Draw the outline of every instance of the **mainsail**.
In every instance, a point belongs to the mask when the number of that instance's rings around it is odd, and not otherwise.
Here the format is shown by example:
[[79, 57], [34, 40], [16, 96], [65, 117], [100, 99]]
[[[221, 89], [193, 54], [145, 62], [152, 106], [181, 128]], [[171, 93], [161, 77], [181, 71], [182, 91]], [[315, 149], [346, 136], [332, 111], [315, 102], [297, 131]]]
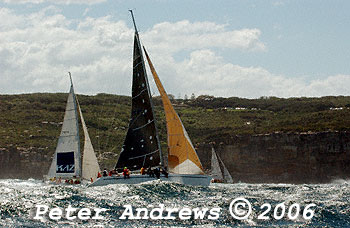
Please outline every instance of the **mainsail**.
[[151, 70], [153, 76], [156, 84], [161, 96], [164, 108], [166, 119], [167, 126], [168, 144], [168, 163], [169, 171], [174, 173], [183, 174], [204, 174], [203, 169], [201, 163], [189, 137], [183, 125], [181, 120], [173, 107], [161, 82], [144, 47], [145, 54]]
[[64, 119], [60, 135], [55, 152], [52, 163], [49, 170], [48, 177], [66, 177], [81, 176], [81, 161], [80, 146], [79, 131], [77, 109], [76, 97], [74, 92], [72, 80], [70, 90], [68, 97]]
[[161, 157], [161, 152], [154, 115], [153, 108], [148, 81], [143, 58], [139, 37], [134, 21], [135, 30], [134, 41], [133, 64], [132, 100], [132, 106], [131, 117], [126, 137], [116, 165], [116, 169], [122, 169], [123, 167], [127, 167], [131, 170], [138, 170], [142, 167], [151, 167], [163, 165], [163, 160]]
[[98, 164], [98, 161], [93, 148], [88, 132], [82, 113], [78, 100], [77, 100], [79, 111], [81, 121], [83, 129], [84, 135], [84, 143], [82, 167], [82, 178], [87, 180], [91, 180], [95, 181], [99, 172], [100, 172], [100, 168]]
[[220, 180], [222, 180], [224, 179], [223, 174], [221, 170], [218, 158], [214, 149], [215, 148], [212, 148], [212, 152], [211, 165], [211, 174], [212, 178]]

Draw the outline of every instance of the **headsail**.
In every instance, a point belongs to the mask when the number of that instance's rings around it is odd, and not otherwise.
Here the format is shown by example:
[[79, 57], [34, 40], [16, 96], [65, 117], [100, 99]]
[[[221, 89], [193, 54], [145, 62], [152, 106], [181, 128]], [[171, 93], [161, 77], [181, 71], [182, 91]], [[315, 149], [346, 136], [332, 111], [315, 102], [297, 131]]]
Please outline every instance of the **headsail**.
[[137, 170], [143, 167], [156, 166], [164, 164], [161, 157], [161, 152], [154, 115], [153, 108], [148, 81], [143, 58], [138, 32], [137, 32], [135, 23], [134, 22], [135, 28], [133, 61], [132, 103], [131, 117], [128, 130], [116, 167], [118, 169], [122, 168], [126, 166], [131, 170]]
[[84, 119], [82, 113], [78, 100], [77, 101], [78, 107], [83, 130], [84, 134], [84, 147], [83, 151], [82, 168], [82, 178], [87, 180], [91, 180], [95, 181], [99, 171], [100, 173], [100, 168], [98, 164], [98, 161], [93, 148]]
[[159, 78], [147, 53], [144, 47], [145, 54], [158, 89], [162, 98], [166, 119], [167, 124], [168, 142], [168, 161], [169, 171], [174, 173], [185, 174], [204, 174], [203, 169], [201, 163], [189, 137], [179, 117], [175, 111]]
[[49, 170], [48, 177], [66, 177], [81, 176], [81, 161], [80, 146], [79, 131], [76, 99], [73, 87], [73, 83], [71, 83], [70, 91], [68, 96], [64, 119], [60, 135], [55, 152], [52, 163]]

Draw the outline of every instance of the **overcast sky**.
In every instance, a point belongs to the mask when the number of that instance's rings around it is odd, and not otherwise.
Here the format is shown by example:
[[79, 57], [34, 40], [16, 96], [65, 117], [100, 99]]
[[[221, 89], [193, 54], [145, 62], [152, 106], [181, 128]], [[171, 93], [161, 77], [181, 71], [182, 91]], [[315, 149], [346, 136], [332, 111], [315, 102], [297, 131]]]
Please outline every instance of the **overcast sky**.
[[[69, 92], [68, 70], [72, 73], [76, 93], [81, 94], [107, 93], [131, 95], [133, 27], [128, 9], [133, 9], [142, 44], [146, 47], [167, 92], [182, 97], [193, 93], [197, 96], [203, 94], [227, 97], [234, 96], [252, 98], [263, 96], [294, 97], [307, 96], [350, 95], [350, 1], [343, 0], [327, 1], [279, 0], [264, 1], [258, 0], [76, 0], [0, 0], [0, 94], [10, 94], [40, 92]], [[158, 94], [150, 73], [149, 75], [151, 90], [154, 95]]]

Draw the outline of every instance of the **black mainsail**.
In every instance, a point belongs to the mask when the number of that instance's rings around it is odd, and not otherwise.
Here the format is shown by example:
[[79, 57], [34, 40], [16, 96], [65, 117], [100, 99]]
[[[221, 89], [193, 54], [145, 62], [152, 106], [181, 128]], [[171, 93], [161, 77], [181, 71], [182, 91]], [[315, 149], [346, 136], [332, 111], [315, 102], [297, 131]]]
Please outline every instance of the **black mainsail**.
[[131, 170], [137, 170], [143, 167], [151, 167], [163, 165], [163, 160], [157, 132], [156, 123], [150, 91], [140, 42], [138, 33], [132, 12], [130, 10], [133, 19], [135, 30], [134, 41], [133, 64], [132, 100], [132, 105], [131, 118], [129, 124], [128, 131], [116, 165], [116, 169], [122, 169], [126, 167]]

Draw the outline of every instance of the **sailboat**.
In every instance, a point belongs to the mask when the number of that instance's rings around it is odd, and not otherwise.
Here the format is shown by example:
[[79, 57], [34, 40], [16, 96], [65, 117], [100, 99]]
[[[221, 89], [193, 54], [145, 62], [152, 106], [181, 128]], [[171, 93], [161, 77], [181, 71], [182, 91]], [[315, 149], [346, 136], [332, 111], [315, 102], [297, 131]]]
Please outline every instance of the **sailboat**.
[[212, 148], [211, 169], [211, 175], [213, 179], [212, 178], [211, 182], [216, 183], [233, 183], [233, 181], [232, 177], [227, 169], [225, 165], [221, 159], [217, 154], [213, 146]]
[[[144, 49], [151, 71], [161, 95], [165, 112], [167, 123], [168, 143], [167, 168], [165, 161], [160, 145], [150, 90], [138, 32], [132, 11], [131, 12], [135, 30], [134, 41], [133, 66], [132, 101], [132, 108], [128, 131], [115, 168], [120, 171], [125, 167], [132, 171], [140, 171], [141, 168], [159, 168], [165, 172], [158, 178], [165, 181], [171, 181], [189, 185], [194, 185], [209, 186], [211, 178], [204, 174], [202, 166], [185, 129], [179, 117], [176, 113], [161, 83], [145, 49]], [[119, 176], [110, 176], [100, 178], [89, 186], [95, 186], [120, 183], [131, 184], [146, 182], [156, 178], [146, 175], [134, 174], [130, 178], [126, 178]]]
[[[80, 182], [80, 178], [90, 181], [95, 181], [100, 170], [98, 163], [87, 129], [79, 103], [74, 91], [71, 73], [69, 72], [71, 85], [67, 101], [64, 118], [61, 131], [51, 165], [46, 179], [56, 179], [73, 180]], [[81, 122], [84, 135], [84, 144], [83, 153], [80, 152], [79, 122], [79, 121], [78, 117], [80, 117], [80, 122]]]

